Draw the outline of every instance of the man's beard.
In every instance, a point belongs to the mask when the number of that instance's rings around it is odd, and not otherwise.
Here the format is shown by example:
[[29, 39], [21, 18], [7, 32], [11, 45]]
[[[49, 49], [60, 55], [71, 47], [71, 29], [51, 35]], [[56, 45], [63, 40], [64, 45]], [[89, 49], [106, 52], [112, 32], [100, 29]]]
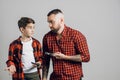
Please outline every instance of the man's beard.
[[53, 33], [57, 33], [59, 31], [60, 27], [60, 26], [56, 29], [51, 30]]
[[50, 31], [54, 32], [52, 33], [57, 33], [59, 29], [55, 29]]

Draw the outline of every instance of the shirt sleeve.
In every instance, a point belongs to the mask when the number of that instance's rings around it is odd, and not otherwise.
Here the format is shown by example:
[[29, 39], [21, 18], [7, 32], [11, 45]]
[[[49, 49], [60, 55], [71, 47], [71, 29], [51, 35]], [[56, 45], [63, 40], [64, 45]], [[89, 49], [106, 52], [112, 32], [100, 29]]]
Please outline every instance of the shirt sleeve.
[[46, 55], [45, 52], [49, 52], [47, 41], [47, 37], [45, 36], [43, 39], [43, 54], [44, 58], [43, 62], [44, 60], [43, 64], [49, 68], [50, 60], [50, 56]]
[[7, 59], [6, 63], [9, 68], [10, 65], [14, 65], [14, 63], [13, 60], [14, 62], [13, 58], [14, 54], [13, 56], [14, 50], [14, 46], [11, 44], [10, 44], [8, 52], [8, 61]]
[[75, 47], [77, 51], [77, 54], [80, 54], [80, 56], [82, 60], [82, 62], [88, 62], [90, 60], [90, 56], [88, 47], [87, 42], [85, 37], [82, 33], [78, 32], [75, 36], [75, 41], [74, 39], [75, 43]]
[[39, 58], [40, 63], [42, 64], [43, 63], [42, 59], [43, 57], [42, 48], [40, 42], [38, 42], [38, 47], [37, 45], [38, 50], [38, 54], [37, 55]]

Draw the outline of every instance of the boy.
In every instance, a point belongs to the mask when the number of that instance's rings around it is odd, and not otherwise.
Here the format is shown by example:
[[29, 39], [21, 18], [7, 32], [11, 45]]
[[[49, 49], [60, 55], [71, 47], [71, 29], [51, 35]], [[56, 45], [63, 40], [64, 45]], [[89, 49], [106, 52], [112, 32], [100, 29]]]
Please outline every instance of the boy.
[[21, 33], [21, 36], [17, 39], [15, 40], [10, 44], [9, 49], [8, 60], [6, 62], [7, 66], [6, 70], [8, 70], [12, 75], [12, 80], [41, 80], [40, 76], [40, 72], [39, 71], [41, 70], [39, 70], [42, 63], [42, 54], [43, 56], [41, 49], [41, 45], [39, 41], [32, 37], [33, 33], [34, 35], [35, 24], [34, 26], [35, 22], [33, 19], [26, 17], [22, 17], [18, 22], [19, 29]]

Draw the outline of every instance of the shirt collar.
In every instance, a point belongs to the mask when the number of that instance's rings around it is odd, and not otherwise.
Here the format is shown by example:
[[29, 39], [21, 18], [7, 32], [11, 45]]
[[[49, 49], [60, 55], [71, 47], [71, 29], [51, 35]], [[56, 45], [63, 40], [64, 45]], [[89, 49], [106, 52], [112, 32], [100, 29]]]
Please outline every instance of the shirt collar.
[[[64, 28], [61, 34], [62, 36], [66, 36], [67, 31], [67, 27], [68, 26], [64, 25]], [[52, 33], [54, 32], [50, 31], [51, 34], [55, 36], [58, 34], [56, 33]]]
[[64, 25], [64, 28], [61, 34], [62, 36], [66, 36], [67, 31], [67, 27], [68, 26]]
[[[16, 40], [21, 43], [21, 38], [20, 40], [21, 36]], [[31, 40], [34, 41], [34, 39], [35, 38], [31, 37]]]

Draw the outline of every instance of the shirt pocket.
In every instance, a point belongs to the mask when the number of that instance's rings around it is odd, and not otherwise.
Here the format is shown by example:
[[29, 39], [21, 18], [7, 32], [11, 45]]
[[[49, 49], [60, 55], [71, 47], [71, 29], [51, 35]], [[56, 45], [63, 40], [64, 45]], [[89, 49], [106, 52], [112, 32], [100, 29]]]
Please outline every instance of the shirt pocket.
[[72, 41], [68, 41], [70, 40], [62, 42], [61, 48], [64, 54], [67, 55], [74, 55], [75, 53], [74, 42]]
[[51, 40], [48, 45], [48, 50], [50, 53], [59, 52], [59, 49], [55, 40]]

